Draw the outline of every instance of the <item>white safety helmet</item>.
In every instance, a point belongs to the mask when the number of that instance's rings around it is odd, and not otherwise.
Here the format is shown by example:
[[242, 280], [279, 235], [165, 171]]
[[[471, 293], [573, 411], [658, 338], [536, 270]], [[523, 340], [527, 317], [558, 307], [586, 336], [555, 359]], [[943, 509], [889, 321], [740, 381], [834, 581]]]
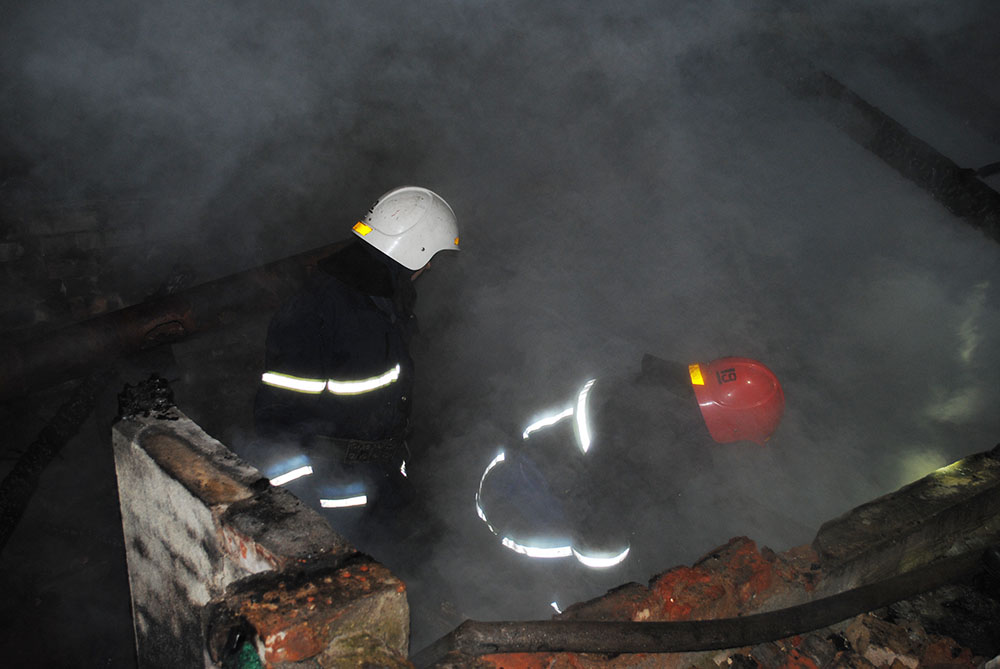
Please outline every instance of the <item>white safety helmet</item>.
[[425, 188], [406, 186], [389, 191], [379, 198], [361, 221], [354, 225], [353, 232], [365, 241], [408, 269], [416, 271], [424, 267], [437, 252], [443, 250], [459, 250], [459, 236], [456, 216], [446, 201], [435, 193]]

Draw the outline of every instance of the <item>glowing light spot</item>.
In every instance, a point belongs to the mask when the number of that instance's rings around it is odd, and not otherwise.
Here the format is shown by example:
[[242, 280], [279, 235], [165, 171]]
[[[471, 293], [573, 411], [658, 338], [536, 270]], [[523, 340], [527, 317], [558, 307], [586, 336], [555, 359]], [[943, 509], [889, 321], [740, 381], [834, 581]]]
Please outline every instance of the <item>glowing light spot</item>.
[[397, 380], [400, 375], [401, 368], [398, 363], [394, 368], [378, 376], [360, 380], [340, 381], [331, 379], [326, 383], [327, 388], [331, 393], [339, 395], [354, 395], [372, 391], [389, 385]]
[[368, 500], [365, 494], [344, 498], [326, 499], [320, 499], [321, 508], [345, 508], [365, 506]]
[[591, 378], [583, 387], [577, 397], [576, 412], [577, 429], [580, 448], [586, 454], [591, 444], [591, 436], [587, 412], [587, 401], [589, 393], [596, 380]]
[[490, 472], [497, 466], [505, 460], [505, 455], [502, 450], [489, 464], [482, 474], [478, 490], [476, 496], [476, 506], [477, 514], [480, 518], [487, 526], [493, 534], [498, 534], [497, 532], [489, 522], [481, 503], [481, 497], [483, 484]]
[[622, 552], [617, 555], [609, 557], [593, 556], [583, 554], [574, 549], [572, 552], [578, 561], [587, 566], [593, 568], [606, 568], [614, 566], [624, 561], [629, 554], [630, 548], [625, 548]]
[[356, 395], [372, 391], [389, 385], [399, 379], [401, 368], [397, 363], [395, 367], [380, 375], [374, 377], [358, 380], [339, 380], [329, 379], [325, 380], [301, 377], [270, 371], [263, 374], [260, 380], [265, 384], [275, 387], [302, 393], [313, 394], [319, 394], [325, 389], [334, 394], [341, 395]]
[[271, 478], [271, 486], [280, 486], [303, 477], [313, 474], [313, 470], [311, 466], [306, 465], [277, 476]]
[[572, 406], [560, 412], [543, 418], [533, 423], [526, 427], [522, 435], [522, 439], [527, 439], [531, 433], [545, 427], [553, 425], [564, 419], [573, 415], [574, 411]]
[[261, 380], [264, 384], [297, 392], [311, 394], [317, 394], [322, 393], [328, 382], [322, 380], [298, 377], [274, 372], [266, 372], [262, 375]]
[[521, 544], [508, 537], [502, 537], [501, 540], [502, 545], [516, 552], [533, 558], [546, 559], [551, 559], [567, 557], [574, 553], [571, 546], [565, 546], [543, 547]]
[[964, 463], [960, 460], [939, 468], [934, 472], [941, 474], [952, 474], [960, 471]]
[[480, 485], [480, 492], [483, 483], [490, 471], [505, 460], [505, 454], [502, 450], [489, 464], [485, 470], [481, 478]]

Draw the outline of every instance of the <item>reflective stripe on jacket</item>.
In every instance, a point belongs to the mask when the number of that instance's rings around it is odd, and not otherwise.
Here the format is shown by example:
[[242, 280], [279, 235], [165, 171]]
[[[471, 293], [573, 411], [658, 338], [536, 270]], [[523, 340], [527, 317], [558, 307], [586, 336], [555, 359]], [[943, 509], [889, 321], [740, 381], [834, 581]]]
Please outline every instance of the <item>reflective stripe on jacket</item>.
[[335, 395], [359, 395], [383, 388], [395, 382], [400, 378], [401, 366], [397, 363], [393, 368], [380, 375], [358, 380], [315, 379], [298, 377], [284, 373], [270, 371], [263, 374], [261, 379], [264, 384], [296, 392], [308, 394], [318, 394], [326, 390]]

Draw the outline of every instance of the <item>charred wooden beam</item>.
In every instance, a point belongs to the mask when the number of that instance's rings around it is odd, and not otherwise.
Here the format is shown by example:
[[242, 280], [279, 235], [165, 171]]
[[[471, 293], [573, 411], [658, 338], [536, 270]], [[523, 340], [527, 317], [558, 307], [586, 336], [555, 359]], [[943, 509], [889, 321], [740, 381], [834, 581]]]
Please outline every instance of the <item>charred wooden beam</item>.
[[822, 103], [824, 114], [853, 139], [869, 150], [904, 176], [928, 192], [950, 211], [981, 230], [995, 241], [1000, 241], [1000, 194], [979, 179], [976, 169], [961, 167], [928, 144], [912, 134], [902, 125], [827, 73], [819, 72], [800, 81], [792, 90], [802, 97]]
[[866, 100], [827, 72], [821, 71], [778, 45], [760, 50], [759, 57], [768, 71], [779, 80], [797, 97], [813, 104], [822, 115], [856, 142], [870, 151], [902, 175], [926, 191], [952, 213], [977, 228], [994, 241], [1000, 241], [1000, 194], [979, 178], [989, 174], [991, 166], [978, 169], [961, 167], [929, 144], [914, 135], [896, 120]]
[[29, 341], [0, 347], [0, 364], [5, 373], [0, 377], [0, 403], [81, 376], [96, 368], [109, 364], [125, 355], [179, 340], [194, 333], [225, 325], [233, 313], [249, 309], [273, 308], [295, 291], [314, 270], [316, 263], [347, 244], [342, 241], [190, 288], [172, 295], [148, 301], [62, 328]]

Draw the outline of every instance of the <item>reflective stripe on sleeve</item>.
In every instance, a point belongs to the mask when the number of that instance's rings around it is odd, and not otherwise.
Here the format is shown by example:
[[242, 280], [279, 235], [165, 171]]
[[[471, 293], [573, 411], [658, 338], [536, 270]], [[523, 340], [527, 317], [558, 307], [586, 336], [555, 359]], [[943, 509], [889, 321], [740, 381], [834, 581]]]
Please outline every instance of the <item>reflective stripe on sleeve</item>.
[[271, 486], [281, 486], [305, 476], [313, 475], [313, 467], [306, 465], [284, 473], [271, 478]]
[[574, 409], [569, 407], [560, 412], [540, 419], [526, 427], [522, 435], [522, 439], [528, 439], [531, 433], [543, 428], [553, 425], [564, 419], [573, 415]]
[[365, 494], [348, 497], [329, 499], [320, 499], [320, 504], [322, 508], [352, 508], [366, 505], [368, 500]]

